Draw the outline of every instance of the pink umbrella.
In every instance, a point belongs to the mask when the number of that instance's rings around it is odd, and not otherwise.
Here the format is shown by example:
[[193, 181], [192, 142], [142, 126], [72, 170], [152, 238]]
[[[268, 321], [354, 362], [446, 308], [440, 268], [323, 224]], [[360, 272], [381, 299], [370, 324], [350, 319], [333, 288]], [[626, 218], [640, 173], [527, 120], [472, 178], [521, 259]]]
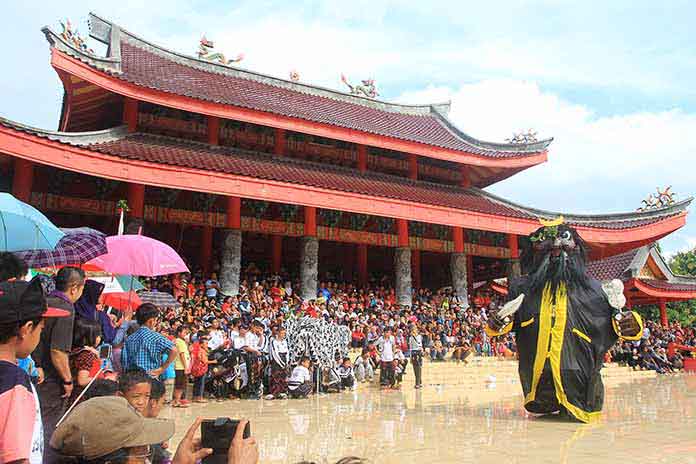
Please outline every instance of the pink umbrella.
[[93, 259], [87, 263], [114, 274], [126, 274], [151, 277], [189, 271], [182, 259], [171, 247], [164, 243], [148, 237], [139, 235], [119, 235], [106, 238], [108, 253]]

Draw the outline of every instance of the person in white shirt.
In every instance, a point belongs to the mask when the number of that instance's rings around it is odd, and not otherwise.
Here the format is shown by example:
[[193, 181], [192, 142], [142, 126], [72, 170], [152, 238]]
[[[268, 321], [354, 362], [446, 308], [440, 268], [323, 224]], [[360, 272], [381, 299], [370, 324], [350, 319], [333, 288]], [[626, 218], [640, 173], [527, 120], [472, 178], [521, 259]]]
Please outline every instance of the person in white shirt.
[[247, 372], [249, 380], [247, 387], [247, 395], [249, 399], [260, 399], [263, 392], [262, 378], [263, 374], [263, 354], [266, 343], [265, 342], [266, 338], [263, 332], [263, 324], [257, 321], [254, 321], [252, 328], [244, 337], [244, 344], [241, 349], [245, 352]]
[[365, 348], [361, 355], [355, 361], [354, 369], [354, 373], [356, 380], [362, 383], [366, 381], [371, 382], [374, 376], [374, 372], [370, 358], [369, 352]]
[[313, 386], [311, 374], [309, 370], [310, 360], [308, 357], [303, 357], [301, 360], [299, 365], [294, 368], [288, 382], [288, 387], [289, 393], [292, 398], [304, 398], [308, 396], [313, 389]]
[[209, 337], [208, 346], [210, 352], [214, 351], [220, 348], [224, 345], [226, 340], [224, 331], [220, 329], [220, 324], [219, 320], [215, 319], [211, 322], [211, 328], [209, 333]]
[[288, 359], [289, 351], [286, 337], [286, 329], [281, 326], [277, 329], [276, 335], [270, 340], [269, 347], [270, 368], [269, 393], [266, 397], [266, 399], [280, 398], [283, 399], [287, 397], [287, 387]]
[[395, 383], [395, 376], [394, 355], [396, 342], [390, 327], [386, 327], [383, 336], [378, 340], [377, 345], [379, 349], [381, 362], [380, 367], [380, 385], [383, 387], [394, 387]]

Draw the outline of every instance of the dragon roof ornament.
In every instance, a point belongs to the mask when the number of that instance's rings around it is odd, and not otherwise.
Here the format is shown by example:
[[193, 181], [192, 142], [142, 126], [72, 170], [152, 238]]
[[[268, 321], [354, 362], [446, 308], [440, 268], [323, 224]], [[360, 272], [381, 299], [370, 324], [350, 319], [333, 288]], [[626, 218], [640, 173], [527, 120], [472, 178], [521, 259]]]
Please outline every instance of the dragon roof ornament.
[[208, 61], [215, 62], [225, 65], [228, 65], [240, 62], [245, 58], [243, 53], [238, 54], [236, 58], [227, 59], [223, 53], [214, 51], [214, 42], [206, 38], [204, 33], [199, 42], [199, 46], [197, 54], [198, 58]]
[[658, 187], [656, 187], [656, 193], [651, 193], [646, 199], [642, 200], [642, 206], [637, 209], [639, 211], [645, 211], [673, 205], [677, 202], [675, 201], [676, 194], [671, 191], [671, 185], [662, 190]]

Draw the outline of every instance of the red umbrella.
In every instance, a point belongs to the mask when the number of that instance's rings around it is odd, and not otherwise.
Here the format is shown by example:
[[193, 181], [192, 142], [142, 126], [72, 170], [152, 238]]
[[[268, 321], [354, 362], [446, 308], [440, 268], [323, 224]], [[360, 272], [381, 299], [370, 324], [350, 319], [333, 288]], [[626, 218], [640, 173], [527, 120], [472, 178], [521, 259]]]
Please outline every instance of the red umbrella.
[[133, 291], [128, 292], [107, 293], [103, 295], [103, 304], [124, 311], [133, 310], [142, 304], [142, 302], [138, 295]]

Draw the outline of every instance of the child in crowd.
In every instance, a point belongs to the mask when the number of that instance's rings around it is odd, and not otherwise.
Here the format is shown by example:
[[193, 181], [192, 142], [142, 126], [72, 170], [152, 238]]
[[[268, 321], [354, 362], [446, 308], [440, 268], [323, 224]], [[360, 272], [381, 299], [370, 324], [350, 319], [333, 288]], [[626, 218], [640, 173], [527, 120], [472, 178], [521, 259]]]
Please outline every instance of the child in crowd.
[[341, 389], [353, 389], [355, 385], [355, 378], [350, 358], [344, 357], [341, 364], [337, 369], [338, 374], [340, 378], [341, 384]]
[[82, 398], [81, 403], [95, 397], [116, 396], [118, 392], [118, 384], [116, 381], [107, 379], [96, 379], [92, 384], [89, 389], [85, 392]]
[[[151, 388], [149, 400], [143, 416], [147, 418], [156, 418], [160, 415], [161, 410], [165, 403], [166, 397], [166, 388], [164, 383], [156, 379], [151, 379]], [[165, 442], [164, 443], [151, 446], [152, 452], [152, 464], [168, 463], [171, 462], [171, 453], [167, 451], [169, 443]]]
[[47, 307], [40, 281], [35, 280], [30, 283], [18, 281], [0, 283], [0, 412], [0, 462], [42, 463], [44, 448], [43, 426], [38, 396], [28, 374], [17, 365], [17, 359], [27, 358], [38, 345], [46, 317], [69, 317], [69, 312]]
[[293, 369], [290, 379], [288, 381], [288, 385], [289, 393], [292, 398], [305, 398], [310, 394], [313, 389], [312, 378], [309, 370], [310, 362], [310, 357], [302, 357], [300, 363], [300, 364]]
[[134, 409], [142, 415], [145, 415], [149, 404], [152, 386], [151, 377], [143, 371], [137, 370], [124, 372], [119, 378], [118, 383], [118, 396], [124, 397]]
[[185, 408], [189, 406], [188, 402], [182, 398], [187, 386], [187, 377], [190, 372], [191, 364], [191, 359], [188, 347], [188, 341], [189, 331], [187, 327], [183, 325], [177, 329], [177, 336], [175, 340], [175, 345], [178, 352], [177, 358], [173, 364], [175, 369], [174, 391], [172, 407]]

